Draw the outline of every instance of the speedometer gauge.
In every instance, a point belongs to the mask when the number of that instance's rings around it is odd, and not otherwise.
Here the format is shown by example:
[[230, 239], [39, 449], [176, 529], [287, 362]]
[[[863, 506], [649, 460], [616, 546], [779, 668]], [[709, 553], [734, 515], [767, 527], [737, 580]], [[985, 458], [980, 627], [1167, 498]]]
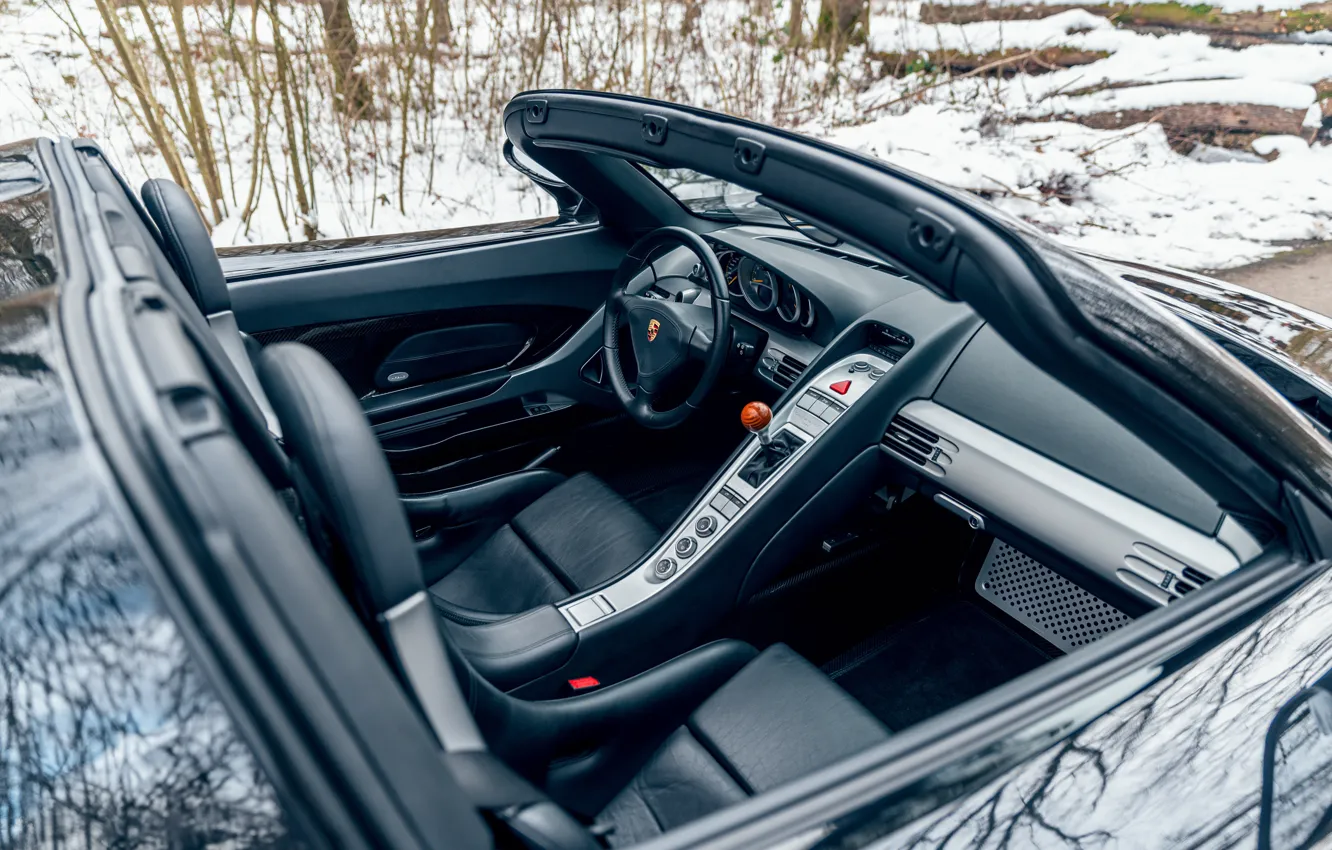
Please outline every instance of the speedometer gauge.
[[794, 324], [799, 322], [802, 306], [800, 292], [792, 282], [782, 279], [778, 287], [778, 297], [776, 306], [777, 314], [783, 321]]
[[778, 299], [777, 281], [775, 275], [761, 264], [745, 258], [739, 266], [740, 285], [745, 299], [752, 308], [758, 312], [765, 312], [773, 309]]

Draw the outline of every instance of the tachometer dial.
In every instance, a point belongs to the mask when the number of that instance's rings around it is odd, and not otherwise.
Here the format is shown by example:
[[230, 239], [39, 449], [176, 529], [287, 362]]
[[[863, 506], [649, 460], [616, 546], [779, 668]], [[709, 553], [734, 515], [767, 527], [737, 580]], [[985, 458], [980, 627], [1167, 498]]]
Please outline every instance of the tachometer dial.
[[746, 258], [741, 263], [738, 270], [742, 292], [745, 299], [754, 310], [761, 313], [773, 309], [777, 301], [778, 293], [776, 276], [764, 266]]
[[784, 279], [779, 282], [778, 289], [779, 293], [776, 306], [777, 314], [783, 321], [794, 324], [799, 322], [802, 310], [802, 298], [800, 292], [793, 283]]
[[724, 276], [729, 293], [733, 296], [744, 296], [739, 284], [739, 267], [741, 263], [741, 258], [739, 254], [734, 252], [724, 252], [719, 258], [719, 262], [723, 268]]

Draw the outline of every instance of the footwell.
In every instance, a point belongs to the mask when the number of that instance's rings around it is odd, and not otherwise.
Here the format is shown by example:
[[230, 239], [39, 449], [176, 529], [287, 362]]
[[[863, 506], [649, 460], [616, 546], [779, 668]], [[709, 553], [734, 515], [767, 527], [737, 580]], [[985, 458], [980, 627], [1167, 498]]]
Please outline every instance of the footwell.
[[901, 626], [890, 627], [824, 665], [825, 672], [892, 730], [900, 730], [936, 715], [1007, 682], [1047, 662], [1050, 657], [984, 611], [981, 606], [969, 601], [953, 601], [938, 607], [920, 619]]

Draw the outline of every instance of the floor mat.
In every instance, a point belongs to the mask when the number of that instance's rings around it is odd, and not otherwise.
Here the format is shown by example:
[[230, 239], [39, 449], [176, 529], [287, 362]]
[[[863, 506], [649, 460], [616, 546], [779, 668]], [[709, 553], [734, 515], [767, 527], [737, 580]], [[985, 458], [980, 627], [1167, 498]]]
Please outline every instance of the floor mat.
[[839, 656], [824, 667], [825, 672], [892, 730], [898, 731], [936, 715], [1048, 662], [1049, 657], [969, 601], [955, 601], [940, 607], [922, 619], [884, 633]]

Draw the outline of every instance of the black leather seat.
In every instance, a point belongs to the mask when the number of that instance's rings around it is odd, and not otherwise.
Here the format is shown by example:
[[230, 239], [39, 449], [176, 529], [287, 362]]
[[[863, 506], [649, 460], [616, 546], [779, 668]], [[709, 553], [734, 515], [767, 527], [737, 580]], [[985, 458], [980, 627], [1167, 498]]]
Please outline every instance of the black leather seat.
[[271, 394], [299, 467], [328, 511], [329, 532], [340, 541], [340, 568], [367, 627], [374, 632], [435, 730], [451, 766], [474, 803], [534, 848], [594, 848], [601, 846], [584, 824], [594, 822], [613, 847], [632, 845], [803, 776], [888, 739], [889, 731], [825, 676], [790, 649], [778, 644], [760, 653], [737, 640], [709, 643], [633, 678], [589, 694], [551, 701], [525, 701], [501, 692], [473, 671], [432, 612], [407, 521], [390, 473], [356, 401], [329, 364], [309, 348], [286, 343], [264, 350], [259, 373]]
[[[592, 475], [579, 475], [567, 480], [547, 470], [541, 475], [506, 476], [523, 481], [514, 486], [501, 479], [467, 494], [446, 494], [438, 499], [417, 499], [415, 505], [428, 520], [452, 513], [451, 519], [503, 524], [464, 559], [448, 559], [431, 589], [439, 611], [462, 625], [498, 620], [561, 599], [602, 582], [639, 560], [658, 540], [661, 532], [611, 489]], [[238, 330], [225, 277], [202, 217], [185, 190], [168, 179], [147, 180], [141, 190], [142, 200], [162, 239], [163, 251], [265, 417], [271, 433], [281, 434], [280, 426], [251, 363], [260, 349]], [[479, 491], [493, 493], [487, 504], [470, 504], [467, 517], [458, 517], [454, 504], [469, 499], [476, 503]]]
[[241, 332], [234, 315], [225, 276], [203, 219], [186, 191], [170, 180], [153, 179], [145, 182], [140, 191], [145, 208], [159, 231], [163, 251], [193, 303], [203, 315], [213, 335], [263, 415], [272, 434], [281, 435], [278, 423], [254, 370], [253, 361], [259, 347]]
[[619, 495], [593, 475], [584, 473], [562, 481], [532, 501], [481, 543], [477, 549], [432, 584], [430, 590], [439, 610], [458, 623], [484, 622], [563, 600], [575, 593], [593, 587], [641, 559], [659, 539], [661, 532]]

